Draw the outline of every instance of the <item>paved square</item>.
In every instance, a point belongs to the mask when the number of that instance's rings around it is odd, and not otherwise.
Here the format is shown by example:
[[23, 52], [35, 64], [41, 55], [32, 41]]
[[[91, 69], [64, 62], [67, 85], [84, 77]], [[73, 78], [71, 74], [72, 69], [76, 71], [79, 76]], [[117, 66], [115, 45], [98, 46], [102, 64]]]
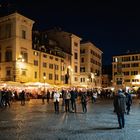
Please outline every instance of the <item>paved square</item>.
[[[81, 104], [77, 103], [77, 113], [66, 113], [61, 110], [59, 114], [54, 114], [54, 107], [52, 102], [49, 104], [45, 103], [43, 106], [41, 99], [32, 99], [23, 106], [20, 105], [20, 102], [16, 102], [12, 103], [11, 108], [8, 107], [4, 109], [0, 109], [0, 140], [140, 140], [140, 105], [138, 100], [135, 100], [132, 106], [131, 110], [130, 115], [125, 115], [126, 124], [124, 129], [115, 129], [118, 127], [117, 116], [113, 112], [113, 105], [112, 100], [98, 100], [96, 104], [88, 103], [88, 111], [86, 114], [82, 113], [82, 109]], [[60, 110], [62, 107], [60, 102]]]

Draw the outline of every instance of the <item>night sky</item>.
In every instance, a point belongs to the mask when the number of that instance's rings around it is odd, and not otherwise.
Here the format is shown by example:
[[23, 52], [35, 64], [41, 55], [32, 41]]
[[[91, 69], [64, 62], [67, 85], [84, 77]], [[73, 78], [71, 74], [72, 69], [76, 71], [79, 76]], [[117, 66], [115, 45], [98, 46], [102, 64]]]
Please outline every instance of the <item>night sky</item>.
[[118, 55], [124, 53], [128, 51], [140, 51], [140, 11], [139, 4], [134, 1], [130, 1], [124, 0], [121, 1], [117, 0], [16, 0], [0, 0], [1, 5], [0, 9], [10, 11], [11, 9], [15, 9], [26, 16], [32, 19], [36, 22], [34, 25], [34, 29], [43, 30], [49, 29], [55, 27], [61, 27], [65, 31], [75, 34], [83, 39], [83, 41], [90, 41], [103, 51], [103, 64], [111, 64], [113, 55]]

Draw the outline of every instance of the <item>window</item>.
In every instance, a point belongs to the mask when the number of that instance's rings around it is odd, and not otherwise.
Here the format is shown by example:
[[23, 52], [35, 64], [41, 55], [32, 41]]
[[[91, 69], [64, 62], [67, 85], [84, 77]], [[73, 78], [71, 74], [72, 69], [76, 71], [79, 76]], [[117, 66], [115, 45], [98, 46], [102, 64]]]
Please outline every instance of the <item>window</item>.
[[22, 30], [22, 38], [25, 39], [26, 39], [26, 31], [24, 30]]
[[59, 74], [55, 74], [55, 80], [59, 80], [58, 75]]
[[123, 72], [125, 76], [128, 76], [129, 75], [129, 71], [125, 71], [127, 72]]
[[37, 79], [37, 72], [34, 73], [34, 78]]
[[53, 56], [48, 57], [51, 59], [53, 59]]
[[132, 79], [132, 82], [139, 82], [139, 79]]
[[46, 68], [47, 67], [47, 63], [45, 62], [43, 62], [43, 67]]
[[75, 73], [79, 72], [78, 71], [78, 67], [76, 65], [75, 67]]
[[77, 59], [78, 59], [78, 54], [76, 53], [74, 53], [74, 58]]
[[43, 76], [43, 77], [47, 75], [46, 74], [44, 71]]
[[24, 62], [28, 62], [28, 53], [24, 51], [21, 51], [22, 58], [24, 59]]
[[74, 46], [78, 47], [78, 43], [76, 42], [74, 42]]
[[127, 82], [130, 82], [130, 79], [126, 79], [123, 81]]
[[131, 75], [138, 75], [138, 71], [131, 71]]
[[26, 76], [26, 71], [24, 70], [23, 69], [21, 75]]
[[52, 80], [53, 79], [53, 75], [51, 74], [49, 74], [49, 80]]
[[131, 67], [139, 67], [139, 63], [133, 63], [132, 62]]
[[10, 38], [11, 36], [11, 24], [6, 24], [5, 28], [6, 38]]
[[37, 66], [38, 66], [38, 60], [34, 60], [34, 65]]
[[78, 81], [78, 77], [75, 77], [74, 80], [77, 81]]
[[80, 80], [81, 82], [85, 82], [85, 78], [81, 78]]
[[53, 69], [53, 64], [49, 64], [49, 68], [52, 69]]
[[44, 56], [42, 57], [47, 58], [47, 55], [45, 54], [42, 55]]
[[11, 50], [7, 50], [5, 54], [5, 61], [7, 62], [12, 61], [12, 51]]
[[34, 51], [33, 54], [36, 56], [40, 55], [37, 53], [39, 52]]
[[11, 76], [11, 70], [7, 70], [6, 72], [6, 76]]
[[54, 68], [55, 70], [59, 70], [59, 66], [55, 64], [54, 63]]
[[84, 62], [84, 58], [82, 56], [81, 60], [82, 64]]
[[85, 67], [80, 67], [80, 72], [85, 72]]
[[122, 85], [122, 78], [117, 78], [117, 85]]
[[57, 61], [60, 59], [56, 58], [54, 59]]

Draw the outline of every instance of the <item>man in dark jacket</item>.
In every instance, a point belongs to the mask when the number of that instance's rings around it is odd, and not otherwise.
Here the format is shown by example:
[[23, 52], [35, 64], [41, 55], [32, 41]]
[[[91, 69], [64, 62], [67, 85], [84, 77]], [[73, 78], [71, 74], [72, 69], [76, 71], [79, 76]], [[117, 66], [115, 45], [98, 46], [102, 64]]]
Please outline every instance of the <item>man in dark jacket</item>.
[[73, 90], [72, 88], [70, 92], [71, 96], [71, 102], [72, 112], [75, 112], [76, 114], [76, 100], [77, 96], [77, 92], [73, 87]]
[[130, 93], [127, 92], [125, 93], [126, 97], [126, 109], [127, 113], [126, 111], [127, 115], [129, 115], [131, 104], [132, 106], [132, 97]]
[[114, 105], [118, 120], [119, 125], [119, 129], [125, 128], [124, 127], [125, 123], [125, 119], [124, 116], [125, 112], [126, 98], [122, 90], [119, 90], [116, 96], [116, 99], [114, 101]]

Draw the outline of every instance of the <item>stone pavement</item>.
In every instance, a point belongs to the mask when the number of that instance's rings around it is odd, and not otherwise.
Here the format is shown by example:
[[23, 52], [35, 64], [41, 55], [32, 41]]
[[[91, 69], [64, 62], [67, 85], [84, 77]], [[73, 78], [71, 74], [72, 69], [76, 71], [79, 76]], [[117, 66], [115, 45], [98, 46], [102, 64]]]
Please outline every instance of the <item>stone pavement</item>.
[[61, 111], [59, 114], [55, 114], [53, 109], [53, 103], [47, 104], [46, 102], [43, 106], [40, 99], [34, 99], [27, 102], [25, 106], [21, 106], [19, 102], [13, 102], [10, 108], [8, 107], [4, 109], [0, 109], [0, 140], [140, 140], [140, 105], [138, 100], [135, 100], [131, 109], [130, 115], [125, 115], [126, 124], [124, 129], [115, 129], [118, 127], [117, 116], [113, 112], [113, 107], [112, 100], [98, 100], [96, 104], [88, 103], [88, 111], [86, 114], [82, 113], [81, 104], [77, 103], [77, 113], [66, 113]]

